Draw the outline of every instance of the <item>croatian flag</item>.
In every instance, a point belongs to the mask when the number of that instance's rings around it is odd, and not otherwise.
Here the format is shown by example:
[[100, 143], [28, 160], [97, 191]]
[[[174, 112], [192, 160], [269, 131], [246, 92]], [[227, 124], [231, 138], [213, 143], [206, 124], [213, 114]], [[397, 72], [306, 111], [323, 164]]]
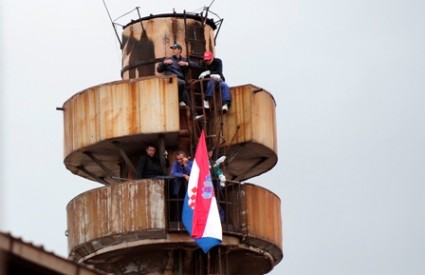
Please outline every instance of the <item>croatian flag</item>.
[[205, 139], [204, 131], [202, 131], [197, 148], [188, 184], [187, 193], [184, 201], [182, 217], [183, 224], [190, 235], [197, 243], [206, 254], [214, 246], [222, 243], [222, 228], [216, 199], [210, 173], [208, 156]]

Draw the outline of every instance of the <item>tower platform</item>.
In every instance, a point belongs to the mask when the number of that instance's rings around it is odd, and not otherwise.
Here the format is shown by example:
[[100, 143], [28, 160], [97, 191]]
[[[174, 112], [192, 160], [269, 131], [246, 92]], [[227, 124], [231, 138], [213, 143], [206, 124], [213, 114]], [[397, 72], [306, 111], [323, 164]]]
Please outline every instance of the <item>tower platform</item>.
[[[120, 178], [134, 179], [134, 168], [137, 164], [137, 158], [147, 143], [162, 144], [163, 150], [167, 150], [172, 162], [175, 151], [184, 149], [188, 142], [189, 126], [194, 118], [186, 108], [179, 108], [177, 92], [177, 81], [175, 77], [154, 76], [135, 79], [117, 81], [92, 87], [78, 93], [65, 102], [62, 108], [64, 113], [64, 137], [65, 167], [75, 174], [103, 184], [121, 182]], [[277, 146], [275, 120], [275, 103], [271, 93], [252, 85], [244, 85], [230, 88], [234, 101], [230, 110], [217, 124], [222, 124], [222, 142], [218, 143], [219, 154], [228, 156], [225, 165], [225, 175], [232, 180], [242, 181], [261, 174], [272, 168], [277, 162]]]
[[[171, 183], [166, 180], [148, 179], [115, 184], [91, 190], [81, 194], [72, 200], [67, 206], [68, 220], [68, 238], [70, 250], [70, 256], [73, 260], [94, 266], [99, 269], [116, 274], [169, 274], [178, 267], [186, 274], [195, 274], [199, 261], [204, 262], [211, 261], [208, 265], [211, 269], [209, 274], [264, 274], [271, 270], [282, 258], [281, 220], [275, 217], [280, 217], [280, 199], [273, 193], [259, 186], [251, 184], [230, 184], [220, 190], [218, 196], [224, 215], [222, 224], [223, 230], [223, 242], [217, 249], [212, 251], [214, 260], [209, 259], [199, 249], [196, 243], [188, 235], [178, 217], [173, 217], [182, 201], [178, 201], [167, 193]], [[134, 273], [125, 273], [131, 269]], [[219, 252], [221, 257], [216, 257]]]

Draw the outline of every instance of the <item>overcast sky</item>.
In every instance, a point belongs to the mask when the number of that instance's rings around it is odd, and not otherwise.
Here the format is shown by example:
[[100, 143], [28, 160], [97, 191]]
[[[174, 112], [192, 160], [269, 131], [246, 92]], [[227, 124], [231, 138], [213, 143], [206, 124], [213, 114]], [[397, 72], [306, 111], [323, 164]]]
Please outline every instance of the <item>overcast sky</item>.
[[[328, 0], [240, 1], [216, 0], [211, 9], [225, 19], [217, 40], [217, 55], [223, 60], [226, 79], [231, 86], [251, 83], [272, 92], [276, 101], [279, 155], [279, 162], [271, 171], [248, 182], [264, 186], [278, 195], [282, 202], [284, 259], [270, 274], [308, 275], [351, 274], [374, 275], [425, 274], [425, 0], [360, 0], [332, 1]], [[0, 229], [39, 245], [62, 256], [67, 256], [66, 227], [66, 204], [83, 191], [102, 186], [71, 174], [63, 164], [63, 114], [55, 110], [74, 94], [88, 87], [120, 79], [121, 55], [111, 24], [101, 1], [66, 1], [50, 0], [32, 1], [2, 0], [0, 5], [1, 53], [0, 121], [1, 125], [0, 215]], [[142, 16], [175, 11], [199, 11], [210, 1], [106, 1], [114, 19], [139, 5]]]

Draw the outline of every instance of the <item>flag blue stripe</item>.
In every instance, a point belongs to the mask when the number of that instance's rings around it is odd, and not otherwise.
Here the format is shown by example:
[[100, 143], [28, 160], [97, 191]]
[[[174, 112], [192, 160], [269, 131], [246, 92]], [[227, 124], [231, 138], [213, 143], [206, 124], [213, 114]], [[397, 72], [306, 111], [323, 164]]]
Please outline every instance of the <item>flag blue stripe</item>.
[[196, 242], [203, 251], [205, 253], [206, 253], [213, 247], [219, 245], [222, 241], [218, 239], [214, 238], [206, 237], [202, 237], [204, 238], [195, 239]]
[[182, 221], [185, 227], [189, 234], [190, 236], [192, 232], [192, 229], [193, 211], [189, 206], [188, 203], [188, 196], [186, 193], [184, 201], [182, 217]]

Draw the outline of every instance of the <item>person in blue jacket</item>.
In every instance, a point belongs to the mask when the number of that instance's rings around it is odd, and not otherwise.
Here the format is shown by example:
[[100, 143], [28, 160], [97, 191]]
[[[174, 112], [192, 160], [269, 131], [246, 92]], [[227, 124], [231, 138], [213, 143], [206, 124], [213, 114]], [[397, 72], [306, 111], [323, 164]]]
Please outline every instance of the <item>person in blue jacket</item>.
[[176, 159], [172, 165], [170, 175], [174, 177], [172, 191], [172, 195], [177, 195], [182, 194], [183, 197], [186, 191], [192, 167], [193, 161], [187, 157], [187, 154], [183, 151], [178, 151], [176, 154]]

